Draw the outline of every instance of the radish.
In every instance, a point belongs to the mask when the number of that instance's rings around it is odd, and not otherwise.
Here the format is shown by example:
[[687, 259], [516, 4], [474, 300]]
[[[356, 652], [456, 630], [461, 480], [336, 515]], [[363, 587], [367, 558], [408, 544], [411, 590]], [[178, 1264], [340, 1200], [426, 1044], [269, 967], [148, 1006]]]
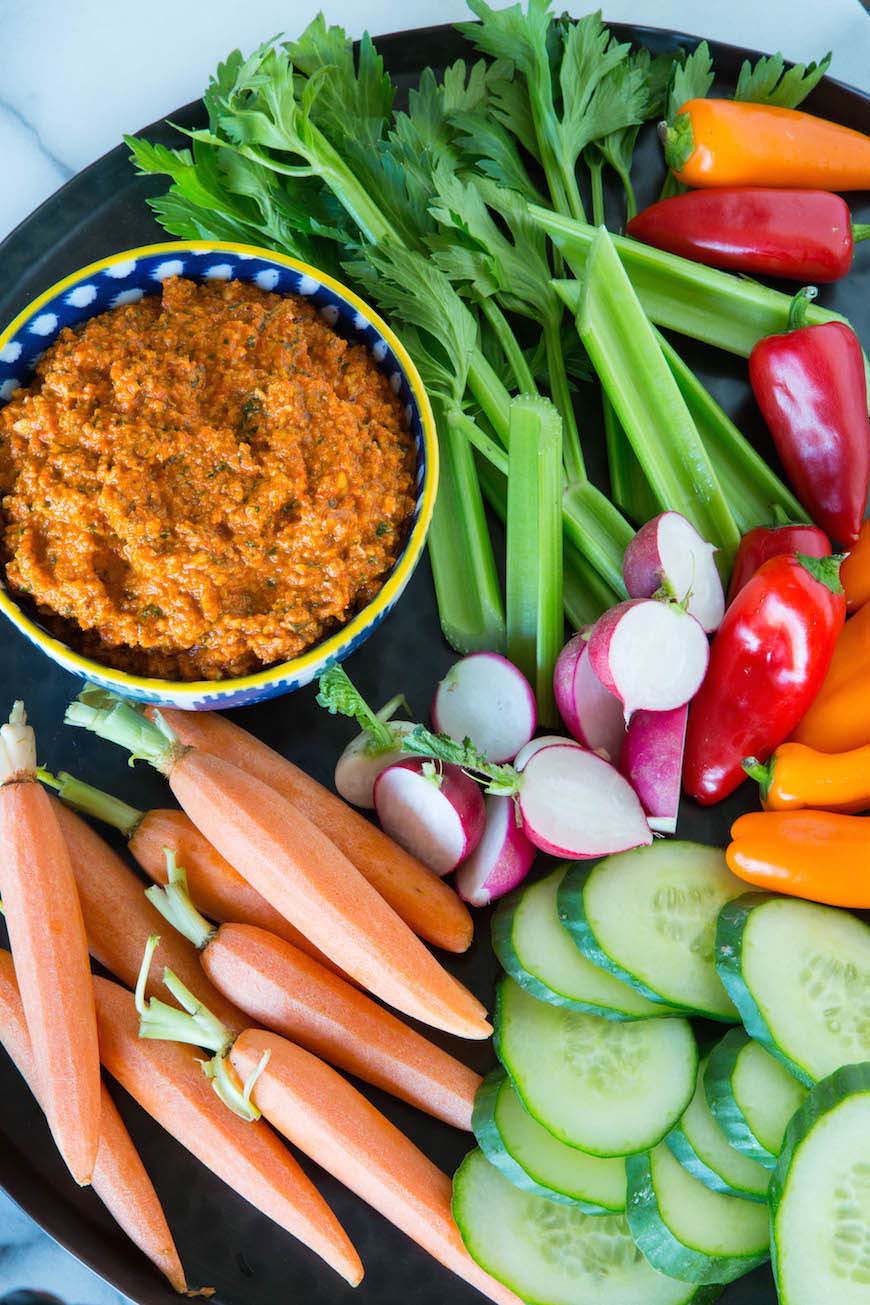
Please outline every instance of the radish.
[[534, 694], [524, 675], [506, 658], [499, 654], [485, 652], [472, 654], [455, 663], [438, 685], [433, 701], [431, 714], [436, 731], [460, 740], [469, 738], [475, 747], [495, 764], [510, 761], [533, 736], [537, 723], [537, 712]]
[[605, 687], [622, 702], [626, 723], [635, 710], [666, 711], [682, 705], [691, 699], [702, 683], [709, 659], [708, 640], [699, 622], [677, 604], [656, 599], [634, 599], [620, 603], [602, 616], [593, 628], [589, 641], [588, 652], [591, 668]]
[[663, 833], [675, 833], [680, 798], [682, 767], [688, 712], [688, 703], [669, 711], [655, 712], [641, 710], [635, 713], [628, 727], [622, 754], [621, 770], [635, 790], [646, 812], [651, 829]]
[[483, 834], [486, 821], [485, 804], [478, 784], [457, 766], [414, 757], [391, 765], [380, 773], [374, 782], [374, 803], [378, 817], [386, 833], [440, 876], [448, 875], [476, 849]]
[[696, 618], [706, 632], [711, 633], [717, 629], [723, 617], [725, 605], [723, 586], [714, 560], [715, 547], [704, 540], [688, 520], [677, 512], [667, 511], [647, 522], [637, 533], [627, 547], [623, 561], [623, 575], [629, 595], [635, 598], [646, 598], [661, 593], [678, 602], [686, 602], [688, 613]]
[[393, 745], [381, 749], [367, 732], [361, 733], [346, 746], [336, 765], [334, 779], [336, 790], [345, 801], [355, 806], [372, 810], [374, 806], [374, 785], [381, 772], [408, 755], [402, 748], [402, 739], [416, 728], [413, 721], [390, 721], [389, 729], [395, 741]]
[[521, 749], [514, 759], [513, 766], [517, 772], [521, 772], [533, 755], [545, 747], [553, 745], [560, 745], [580, 747], [581, 745], [573, 740], [557, 735], [543, 735], [532, 740]]
[[555, 856], [582, 859], [607, 855], [652, 842], [652, 834], [637, 796], [629, 783], [614, 767], [597, 755], [568, 742], [542, 748], [529, 760], [517, 783], [524, 833], [538, 848]]
[[536, 850], [523, 831], [514, 798], [505, 796], [488, 796], [486, 800], [486, 826], [481, 840], [476, 849], [460, 868], [455, 881], [456, 890], [464, 900], [476, 906], [485, 906], [514, 888], [525, 879], [534, 861]]
[[620, 701], [602, 685], [592, 668], [588, 653], [588, 639], [591, 626], [575, 634], [564, 647], [557, 660], [554, 673], [554, 692], [558, 709], [567, 729], [584, 746], [617, 764], [625, 733], [625, 725]]

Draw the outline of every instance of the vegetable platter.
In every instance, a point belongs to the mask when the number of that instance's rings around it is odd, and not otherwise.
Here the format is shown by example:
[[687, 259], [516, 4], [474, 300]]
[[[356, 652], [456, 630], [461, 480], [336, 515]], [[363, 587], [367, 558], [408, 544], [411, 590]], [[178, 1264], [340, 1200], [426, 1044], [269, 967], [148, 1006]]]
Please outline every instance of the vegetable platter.
[[[358, 1249], [367, 1273], [355, 1295], [310, 1252], [279, 1229], [184, 1151], [113, 1081], [111, 1093], [160, 1195], [191, 1285], [216, 1288], [215, 1300], [230, 1305], [267, 1305], [286, 1296], [316, 1305], [356, 1300], [384, 1305], [432, 1305], [445, 1299], [464, 1305], [483, 1299], [311, 1160], [300, 1162]], [[657, 1192], [691, 1205], [691, 1174], [700, 1174], [713, 1222], [735, 1191], [754, 1200], [764, 1190], [765, 1166], [774, 1156], [750, 1133], [757, 1150], [750, 1158], [705, 1147], [713, 1127], [699, 1084], [709, 1082], [739, 1115], [736, 1060], [746, 1047], [742, 1033], [709, 1021], [699, 1071], [684, 1020], [648, 1020], [643, 1033], [678, 1079], [661, 1072], [656, 1084], [678, 1124], [664, 1145], [640, 1110], [630, 1149], [651, 1148], [628, 1166], [635, 1197], [630, 1229], [646, 1253], [695, 1276], [700, 1288], [661, 1299], [707, 1301], [707, 1257], [696, 1249], [682, 1250], [660, 1216]], [[53, 1237], [139, 1305], [162, 1305], [177, 1298], [119, 1231], [93, 1192], [75, 1187], [52, 1142], [40, 1111], [6, 1054], [0, 1053], [0, 1183]], [[45, 286], [98, 256], [164, 238], [144, 201], [165, 193], [163, 181], [136, 175], [121, 145], [50, 199], [0, 247], [4, 277], [0, 322], [8, 321]], [[40, 763], [55, 772], [68, 771], [145, 811], [167, 805], [165, 782], [149, 765], [128, 769], [122, 752], [87, 732], [62, 728], [64, 710], [79, 688], [74, 679], [38, 657], [20, 635], [4, 627], [0, 656], [4, 719], [13, 698], [24, 698], [38, 741]], [[429, 561], [420, 566], [397, 609], [348, 665], [354, 684], [376, 706], [403, 692], [414, 720], [427, 720], [434, 689], [457, 659], [442, 635]], [[317, 706], [314, 687], [234, 714], [237, 722], [327, 786], [352, 732], [347, 722]], [[681, 357], [767, 460], [777, 466], [773, 447], [746, 382], [744, 359], [681, 339]], [[445, 1173], [454, 1174], [469, 1149], [470, 1136], [371, 1085], [361, 1086], [365, 1096]], [[446, 27], [376, 39], [403, 106], [421, 71], [420, 51], [437, 72], [471, 51], [455, 30]], [[869, 1087], [866, 1074], [839, 1070], [805, 1100], [785, 1134], [785, 1155], [791, 1155], [827, 1117], [845, 1119], [844, 1101], [857, 1117]], [[518, 1085], [535, 1078], [521, 1063], [533, 1050], [535, 1003], [511, 980], [503, 980], [498, 996], [497, 1049]], [[738, 815], [757, 810], [757, 789], [748, 783], [715, 806], [703, 807], [683, 798], [676, 833], [681, 840], [722, 848]], [[446, 958], [447, 969], [493, 1012], [499, 968], [489, 939], [490, 910], [475, 910], [475, 936], [469, 951]], [[500, 1226], [491, 1235], [522, 1235], [523, 1208], [510, 1188], [486, 1188], [491, 1178], [478, 1152], [461, 1169], [453, 1207], [461, 1224], [466, 1193], [478, 1186]], [[859, 249], [850, 276], [822, 289], [822, 305], [847, 317], [863, 340], [870, 338], [870, 265]], [[868, 98], [827, 78], [817, 84], [802, 107], [832, 121], [867, 132]], [[673, 995], [651, 987], [657, 972], [638, 977], [633, 955], [596, 956], [612, 985], [629, 973], [629, 1011], [642, 1016]], [[658, 198], [664, 174], [660, 148], [650, 125], [641, 130], [632, 175], [640, 210]], [[740, 965], [728, 992], [752, 1037], [781, 1040], [792, 1066], [802, 1066], [801, 1048], [764, 1024]], [[606, 435], [596, 401], [584, 406], [582, 382], [579, 388], [586, 467], [593, 483], [606, 484]], [[723, 1305], [776, 1305], [770, 1269], [762, 1264], [723, 1289]], [[614, 24], [613, 34], [657, 53], [694, 50], [697, 38], [665, 31]], [[492, 1070], [492, 1045], [413, 1026], [482, 1075]], [[728, 1277], [763, 1261], [766, 1247], [757, 1209], [732, 1218], [748, 1225]], [[475, 1107], [477, 1139], [499, 1132], [505, 1076], [491, 1080]], [[731, 94], [742, 62], [755, 53], [711, 44], [721, 95]], [[800, 1199], [778, 1173], [774, 1194], [777, 1228], [800, 1227]], [[547, 1065], [524, 1099], [529, 1114], [559, 1112], [558, 1088], [547, 1097]], [[588, 862], [577, 861], [559, 898], [589, 904]], [[383, 820], [401, 809], [410, 771], [375, 798]], [[640, 580], [654, 550], [663, 562], [668, 542], [661, 537], [637, 547], [631, 563]], [[607, 171], [603, 201], [614, 227], [622, 225], [623, 195]], [[246, 1074], [254, 1068], [263, 1040], [242, 1034], [236, 1050]], [[197, 102], [169, 116], [184, 128], [203, 127], [203, 106]], [[725, 908], [719, 926], [741, 936], [750, 926], [739, 909]], [[147, 140], [175, 148], [179, 139], [164, 122], [141, 133]], [[801, 1101], [807, 1077], [774, 1084], [794, 1108]], [[585, 904], [573, 911], [571, 928], [581, 948], [589, 943]], [[848, 200], [855, 224], [870, 223], [868, 196], [853, 193]], [[435, 699], [434, 726], [445, 730], [451, 703]], [[503, 554], [501, 526], [493, 516], [490, 526], [497, 556]], [[733, 1018], [715, 1004], [693, 1003], [715, 1019]], [[270, 1079], [294, 1069], [276, 1053]], [[523, 1132], [532, 1121], [514, 1106], [513, 1125]], [[615, 663], [610, 646], [597, 654], [601, 668]], [[663, 813], [660, 831], [674, 833], [671, 813]], [[824, 1180], [824, 1157], [806, 1145]], [[562, 1121], [575, 1144], [577, 1120]], [[557, 839], [541, 837], [539, 846], [556, 851]], [[580, 1189], [590, 1179], [585, 1171], [571, 1179]], [[106, 836], [120, 852], [125, 840], [113, 833]], [[611, 1198], [598, 1189], [598, 1209]], [[207, 948], [230, 948], [216, 937]], [[611, 1157], [621, 1144], [611, 1136]]]

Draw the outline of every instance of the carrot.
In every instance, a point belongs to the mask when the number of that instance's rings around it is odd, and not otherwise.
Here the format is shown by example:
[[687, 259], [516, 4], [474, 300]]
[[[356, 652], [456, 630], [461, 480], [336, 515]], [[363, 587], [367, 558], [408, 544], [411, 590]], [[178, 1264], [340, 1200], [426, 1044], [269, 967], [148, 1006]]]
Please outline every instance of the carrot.
[[[187, 1293], [187, 1283], [174, 1241], [156, 1192], [109, 1093], [103, 1083], [101, 1090], [100, 1138], [92, 1182], [93, 1188], [120, 1227], [166, 1277], [177, 1293]], [[34, 1060], [11, 955], [0, 948], [0, 1042], [39, 1101], [39, 1095]]]
[[161, 712], [182, 742], [230, 762], [275, 789], [325, 834], [356, 867], [414, 932], [434, 945], [453, 952], [464, 952], [470, 945], [474, 930], [470, 914], [454, 890], [434, 873], [390, 839], [383, 831], [284, 757], [234, 723], [215, 713], [170, 711]]
[[41, 767], [37, 773], [41, 780], [57, 790], [62, 801], [75, 810], [110, 824], [127, 839], [129, 850], [142, 869], [157, 885], [166, 883], [166, 848], [174, 849], [187, 871], [194, 898], [208, 916], [221, 922], [229, 920], [255, 925], [283, 938], [336, 972], [342, 972], [253, 889], [241, 875], [218, 854], [182, 811], [170, 809], [143, 812], [65, 772], [55, 776]]
[[480, 1076], [287, 942], [263, 930], [246, 925], [225, 924], [215, 930], [191, 902], [185, 871], [170, 853], [168, 860], [168, 889], [149, 888], [148, 897], [167, 919], [199, 949], [200, 961], [215, 987], [231, 999], [237, 999], [248, 1018], [293, 1040], [330, 1063], [459, 1128], [470, 1129], [474, 1096], [481, 1082]]
[[857, 542], [846, 557], [841, 566], [839, 575], [846, 593], [847, 609], [850, 613], [870, 602], [870, 519], [866, 519], [863, 523]]
[[870, 138], [866, 134], [794, 109], [766, 104], [718, 99], [691, 99], [682, 106], [664, 137], [666, 162], [680, 182], [691, 187], [757, 186], [834, 190], [870, 189]]
[[0, 727], [0, 891], [32, 1049], [38, 1092], [55, 1141], [73, 1177], [81, 1186], [91, 1182], [99, 1144], [101, 1089], [96, 1022], [85, 928], [69, 854], [49, 797], [36, 779], [35, 736], [26, 722], [23, 704], [16, 702], [7, 725]]
[[152, 1117], [201, 1162], [251, 1204], [314, 1251], [352, 1285], [359, 1284], [364, 1273], [358, 1255], [334, 1214], [275, 1134], [262, 1121], [244, 1122], [221, 1104], [203, 1074], [195, 1048], [173, 1042], [157, 1043], [139, 1038], [139, 1020], [133, 995], [110, 981], [96, 978], [94, 983], [102, 1062], [109, 1072]]
[[[160, 931], [163, 919], [146, 898], [141, 880], [100, 837], [82, 819], [55, 798], [48, 803], [54, 809], [67, 846], [78, 891], [90, 951], [97, 961], [131, 989], [136, 983], [144, 946], [149, 936]], [[244, 1016], [211, 985], [203, 973], [194, 947], [179, 935], [167, 930], [167, 936], [162, 939], [149, 980], [149, 990], [159, 985], [163, 967], [168, 966], [181, 976], [184, 982], [232, 1028], [239, 1029], [246, 1024]]]
[[242, 1081], [248, 1080], [268, 1054], [268, 1061], [253, 1087], [252, 1100], [277, 1130], [445, 1266], [490, 1299], [505, 1305], [520, 1305], [518, 1298], [479, 1267], [465, 1249], [451, 1212], [452, 1181], [361, 1094], [321, 1060], [273, 1033], [248, 1029], [239, 1036], [229, 1053], [229, 1060]]
[[271, 788], [226, 761], [193, 748], [184, 748], [162, 718], [152, 723], [119, 696], [88, 688], [67, 711], [66, 720], [121, 744], [165, 773], [177, 800], [206, 838], [269, 902], [346, 971], [377, 996], [406, 1013], [459, 1036], [482, 1038], [492, 1033], [482, 1005], [435, 961], [429, 952], [378, 893], [317, 827]]

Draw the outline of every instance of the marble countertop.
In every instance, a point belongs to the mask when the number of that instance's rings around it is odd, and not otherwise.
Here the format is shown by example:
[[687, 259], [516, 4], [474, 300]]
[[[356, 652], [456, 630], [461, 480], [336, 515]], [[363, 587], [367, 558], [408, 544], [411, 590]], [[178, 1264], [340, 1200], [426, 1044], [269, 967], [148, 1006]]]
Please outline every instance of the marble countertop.
[[[131, 0], [0, 0], [0, 153], [5, 165], [0, 195], [0, 240], [67, 179], [119, 142], [122, 132], [134, 131], [199, 96], [215, 63], [236, 45], [247, 50], [283, 29], [296, 33], [323, 6], [329, 19], [359, 36], [364, 23], [373, 34], [467, 18], [465, 0], [366, 0], [287, 0], [255, 0], [242, 7], [234, 0], [151, 0], [147, 6]], [[707, 0], [604, 0], [605, 17], [683, 30], [765, 50], [781, 49], [789, 59], [806, 61], [833, 50], [832, 75], [870, 92], [870, 20], [861, 0], [822, 0], [796, 5], [793, 0], [731, 0], [728, 5], [713, 5]], [[24, 1287], [53, 1294], [67, 1305], [122, 1305], [125, 1299], [65, 1254], [0, 1192], [0, 1295]], [[576, 0], [567, 6], [573, 13], [586, 11]], [[427, 56], [421, 42], [421, 63]]]

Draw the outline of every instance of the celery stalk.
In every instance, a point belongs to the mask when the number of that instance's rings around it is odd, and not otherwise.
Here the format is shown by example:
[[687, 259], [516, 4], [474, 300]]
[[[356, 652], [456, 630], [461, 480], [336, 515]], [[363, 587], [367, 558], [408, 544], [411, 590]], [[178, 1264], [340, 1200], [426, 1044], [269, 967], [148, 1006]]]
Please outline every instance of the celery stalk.
[[608, 232], [600, 227], [589, 256], [577, 324], [583, 343], [657, 499], [685, 515], [705, 539], [716, 545], [727, 564], [739, 545], [740, 535], [698, 431], [663, 354], [655, 334], [624, 269]]
[[770, 521], [773, 507], [780, 506], [790, 520], [804, 520], [807, 512], [779, 477], [745, 438], [666, 338], [657, 332], [657, 337], [667, 363], [693, 417], [709, 457], [714, 464], [728, 502], [742, 532]]
[[466, 438], [446, 420], [441, 406], [433, 396], [440, 441], [441, 471], [438, 496], [428, 541], [441, 625], [445, 637], [453, 648], [462, 654], [474, 651], [503, 651], [505, 644], [504, 609], [472, 451]]
[[608, 586], [621, 597], [626, 596], [622, 572], [622, 562], [625, 551], [635, 532], [616, 506], [589, 480], [572, 483], [564, 490], [562, 502], [563, 529], [566, 537], [598, 573]]
[[603, 420], [612, 497], [621, 510], [639, 526], [656, 516], [663, 509], [651, 489], [642, 468], [608, 397], [602, 393]]
[[563, 591], [563, 552], [561, 514], [562, 470], [562, 425], [557, 409], [546, 399], [521, 395], [511, 401], [507, 498], [506, 595], [508, 656], [528, 678], [534, 689], [541, 723], [552, 727], [558, 721], [553, 693], [553, 669], [564, 640]]
[[[612, 236], [613, 243], [647, 316], [656, 324], [747, 358], [758, 340], [786, 329], [792, 297], [748, 279], [702, 265], [621, 236]], [[577, 276], [582, 278], [590, 256], [596, 228], [531, 205], [529, 214], [545, 230]], [[553, 284], [572, 313], [577, 311], [582, 288], [577, 282], [557, 280]], [[845, 319], [814, 304], [808, 310], [807, 325]]]

